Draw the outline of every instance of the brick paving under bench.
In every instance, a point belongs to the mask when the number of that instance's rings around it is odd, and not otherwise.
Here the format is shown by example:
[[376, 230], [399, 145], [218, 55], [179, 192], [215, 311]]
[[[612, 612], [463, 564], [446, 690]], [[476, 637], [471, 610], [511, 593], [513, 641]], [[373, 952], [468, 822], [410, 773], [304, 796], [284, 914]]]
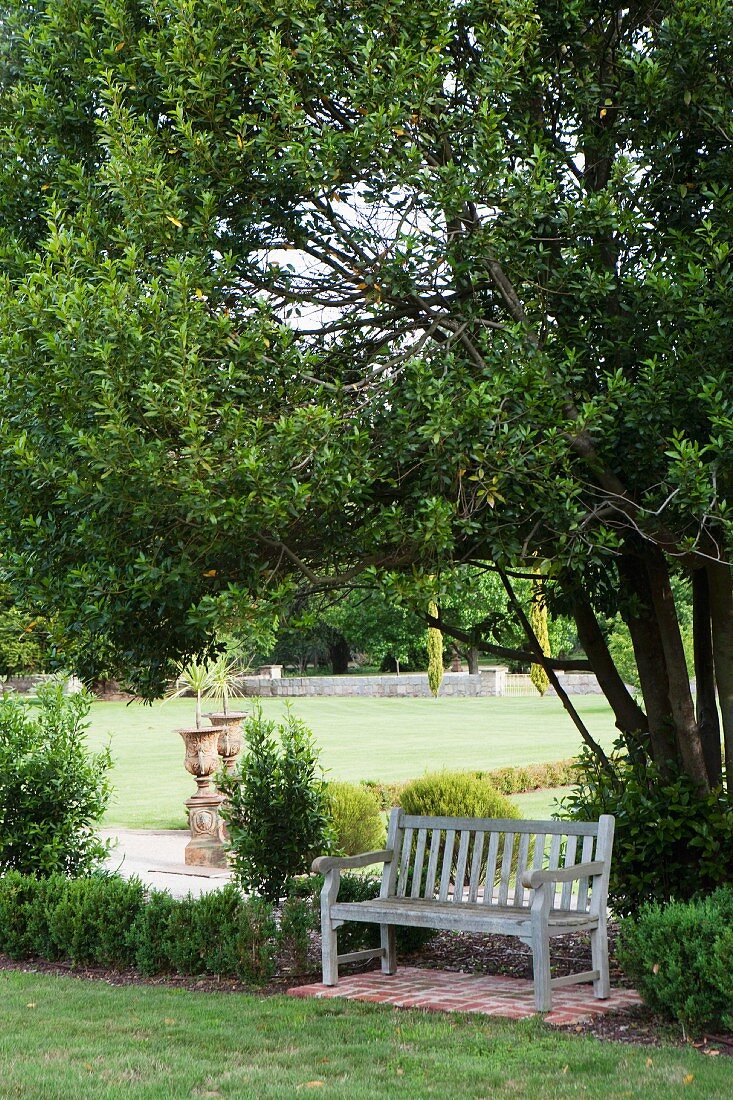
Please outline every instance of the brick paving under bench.
[[[533, 983], [529, 980], [498, 976], [484, 976], [406, 967], [400, 967], [395, 975], [384, 975], [379, 971], [340, 977], [338, 987], [326, 987], [320, 983], [290, 988], [287, 994], [299, 997], [340, 998], [386, 1004], [404, 1008], [421, 1008], [426, 1010], [472, 1012], [515, 1019], [525, 1018], [535, 1014]], [[639, 995], [633, 990], [621, 988], [612, 989], [610, 999], [597, 1001], [589, 984], [553, 990], [553, 1010], [545, 1015], [546, 1022], [559, 1025], [577, 1024], [592, 1016], [622, 1010], [641, 1003]]]

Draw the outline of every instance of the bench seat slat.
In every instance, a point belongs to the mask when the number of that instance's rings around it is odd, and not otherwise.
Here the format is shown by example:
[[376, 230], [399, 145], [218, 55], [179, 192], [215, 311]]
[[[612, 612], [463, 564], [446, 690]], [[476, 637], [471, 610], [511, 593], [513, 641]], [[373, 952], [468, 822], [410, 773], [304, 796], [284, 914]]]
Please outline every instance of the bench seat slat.
[[[337, 903], [330, 908], [333, 920], [349, 920], [379, 923], [407, 924], [411, 926], [452, 929], [463, 931], [489, 932], [526, 937], [530, 935], [530, 912], [528, 908], [520, 909], [509, 906], [486, 906], [481, 903], [454, 905], [452, 901], [414, 901], [410, 899], [382, 898], [367, 902]], [[551, 912], [548, 923], [549, 934], [564, 935], [574, 931], [586, 931], [597, 926], [599, 919], [588, 914], [570, 913], [556, 910]]]

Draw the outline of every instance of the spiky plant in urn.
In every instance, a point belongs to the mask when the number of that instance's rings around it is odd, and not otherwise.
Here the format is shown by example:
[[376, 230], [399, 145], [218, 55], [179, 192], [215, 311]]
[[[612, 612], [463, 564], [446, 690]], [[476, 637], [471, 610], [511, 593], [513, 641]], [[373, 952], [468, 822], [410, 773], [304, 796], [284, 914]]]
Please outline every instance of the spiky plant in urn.
[[209, 692], [214, 699], [221, 700], [221, 710], [207, 714], [211, 724], [221, 730], [218, 740], [218, 753], [223, 760], [228, 771], [233, 772], [236, 758], [241, 751], [243, 741], [242, 734], [242, 723], [247, 716], [247, 712], [238, 710], [230, 711], [229, 706], [231, 699], [243, 696], [244, 692], [240, 682], [243, 672], [241, 665], [236, 659], [227, 655], [223, 655], [209, 666]]

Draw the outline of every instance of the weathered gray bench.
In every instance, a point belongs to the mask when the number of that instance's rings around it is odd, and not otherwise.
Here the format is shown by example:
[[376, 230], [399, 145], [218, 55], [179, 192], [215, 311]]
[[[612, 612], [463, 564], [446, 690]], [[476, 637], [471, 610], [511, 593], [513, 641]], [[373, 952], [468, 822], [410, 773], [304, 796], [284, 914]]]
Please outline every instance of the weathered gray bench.
[[[537, 821], [411, 816], [397, 808], [391, 813], [386, 849], [349, 857], [318, 857], [313, 863], [313, 871], [326, 874], [321, 899], [323, 983], [337, 985], [339, 963], [381, 957], [383, 973], [392, 974], [396, 969], [395, 925], [514, 935], [530, 946], [533, 954], [535, 1001], [538, 1012], [551, 1009], [551, 989], [592, 980], [595, 997], [607, 998], [610, 992], [606, 923], [607, 894], [615, 819], [603, 814], [597, 822]], [[553, 979], [550, 973], [549, 940], [555, 937], [583, 931], [590, 932], [593, 970]], [[385, 864], [379, 897], [366, 902], [337, 902], [341, 871], [378, 864]], [[337, 929], [348, 920], [379, 923], [381, 948], [337, 955]]]

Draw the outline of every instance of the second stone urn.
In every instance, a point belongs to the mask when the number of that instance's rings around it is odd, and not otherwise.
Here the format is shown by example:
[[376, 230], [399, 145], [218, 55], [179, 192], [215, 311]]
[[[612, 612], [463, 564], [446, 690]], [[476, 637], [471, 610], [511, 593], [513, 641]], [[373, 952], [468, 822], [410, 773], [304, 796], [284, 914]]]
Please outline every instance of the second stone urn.
[[185, 851], [185, 863], [191, 865], [218, 867], [227, 866], [219, 808], [224, 800], [222, 795], [211, 788], [210, 778], [216, 769], [219, 761], [218, 744], [223, 727], [209, 728], [184, 728], [177, 731], [185, 742], [185, 768], [196, 780], [197, 792], [186, 801], [191, 837]]
[[219, 756], [223, 758], [226, 768], [230, 773], [234, 770], [236, 758], [241, 753], [243, 741], [242, 723], [248, 716], [246, 712], [218, 712], [207, 715], [213, 726], [219, 729], [217, 748]]

